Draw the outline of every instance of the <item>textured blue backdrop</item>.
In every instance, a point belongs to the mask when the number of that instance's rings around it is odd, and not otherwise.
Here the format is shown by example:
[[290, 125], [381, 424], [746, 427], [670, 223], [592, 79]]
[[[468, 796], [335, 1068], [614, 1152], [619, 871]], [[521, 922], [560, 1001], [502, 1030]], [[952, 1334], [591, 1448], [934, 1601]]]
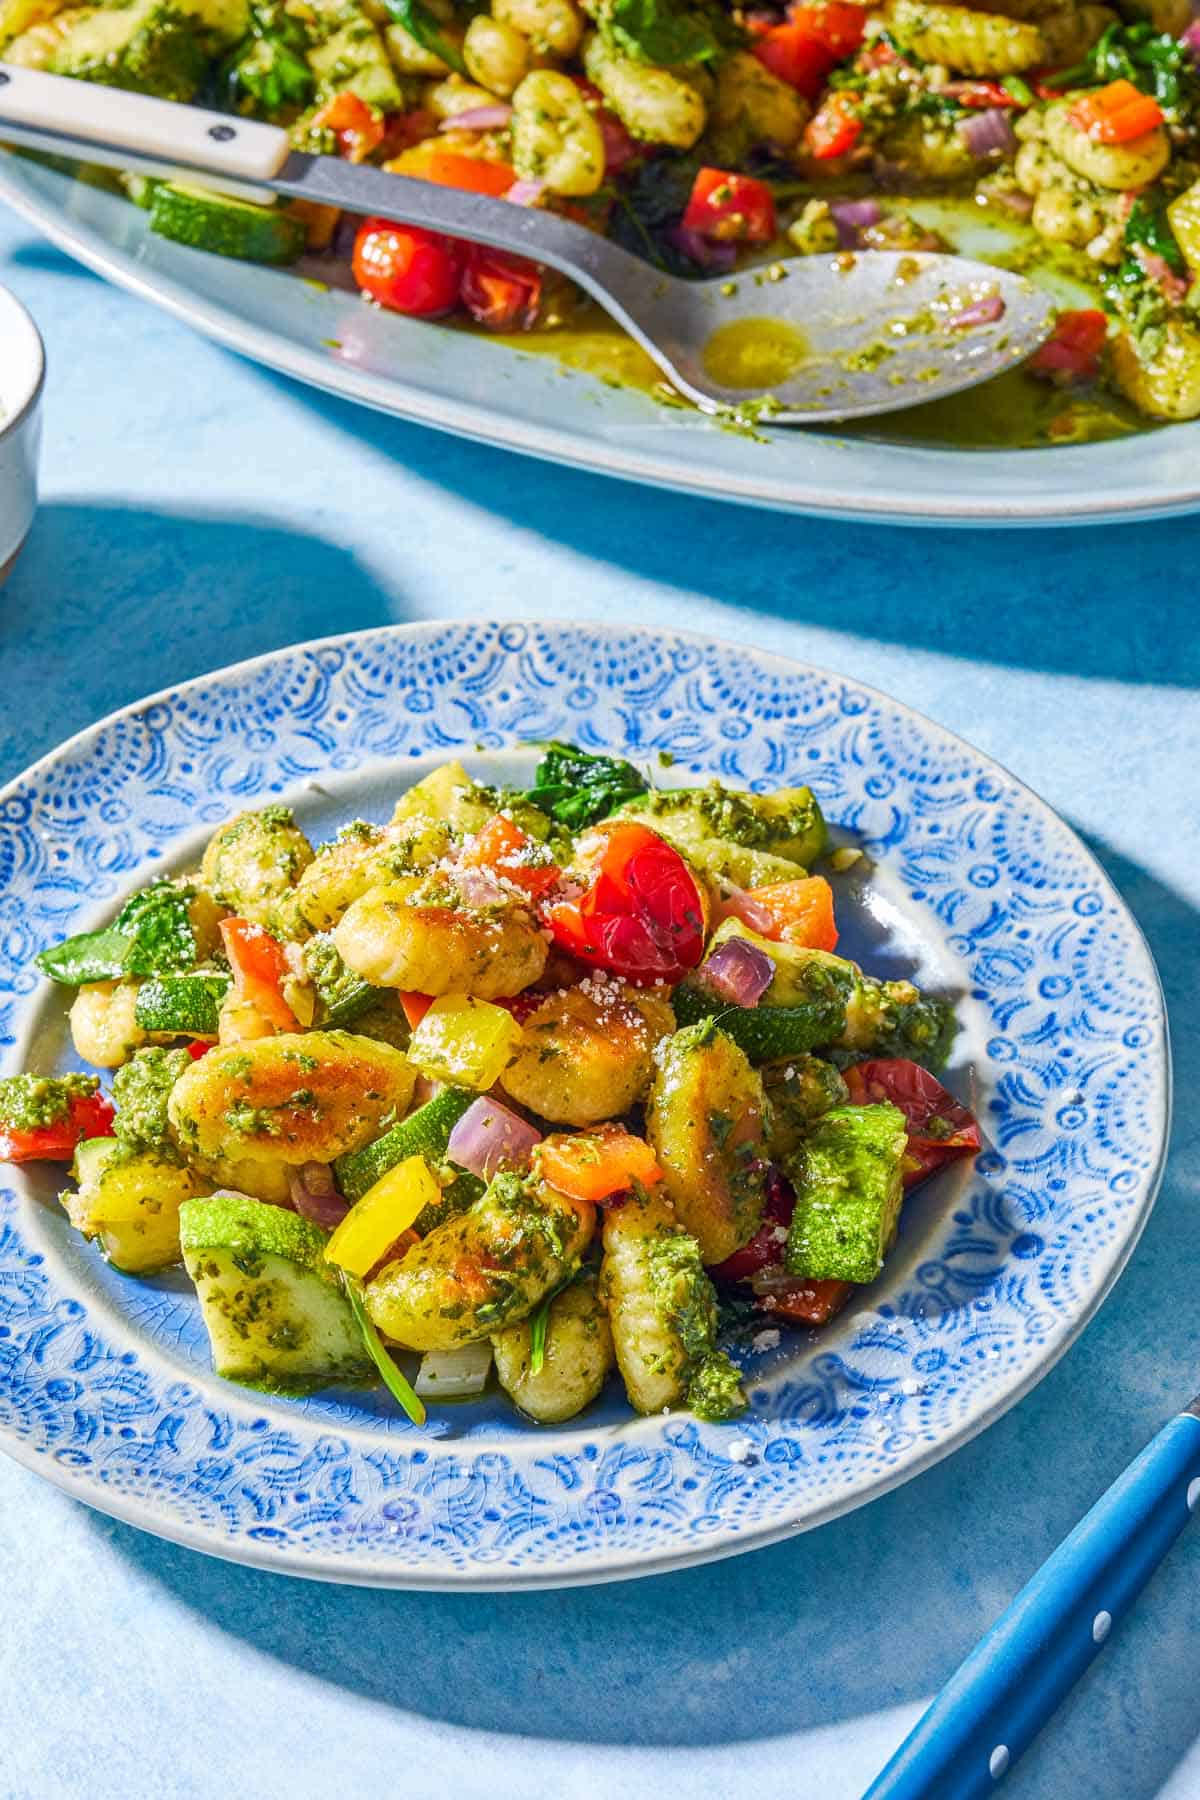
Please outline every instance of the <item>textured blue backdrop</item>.
[[[755, 1795], [785, 1789], [853, 1800], [943, 1676], [1088, 1503], [1195, 1384], [1193, 1271], [1200, 1248], [1200, 1142], [1190, 1104], [1200, 1071], [1194, 973], [1200, 954], [1200, 854], [1196, 818], [1200, 651], [1190, 579], [1200, 548], [1200, 521], [1025, 537], [861, 529], [719, 508], [523, 462], [354, 411], [244, 364], [66, 262], [22, 228], [0, 219], [0, 274], [37, 312], [51, 355], [43, 509], [21, 566], [0, 597], [0, 779], [102, 713], [148, 690], [277, 644], [384, 621], [480, 613], [659, 620], [779, 649], [878, 684], [964, 734], [1038, 788], [1089, 839], [1146, 928], [1172, 1006], [1179, 1099], [1173, 1157], [1157, 1210], [1135, 1259], [1099, 1320], [1031, 1398], [962, 1454], [872, 1507], [795, 1543], [705, 1569], [620, 1588], [495, 1598], [388, 1595], [312, 1586], [216, 1564], [107, 1522], [3, 1461], [0, 1578], [9, 1597], [0, 1688], [0, 1792], [17, 1796], [319, 1795], [345, 1789], [412, 1796]], [[1186, 1537], [1088, 1680], [1010, 1783], [1014, 1796], [1127, 1800], [1200, 1793], [1195, 1695], [1200, 1539]]]

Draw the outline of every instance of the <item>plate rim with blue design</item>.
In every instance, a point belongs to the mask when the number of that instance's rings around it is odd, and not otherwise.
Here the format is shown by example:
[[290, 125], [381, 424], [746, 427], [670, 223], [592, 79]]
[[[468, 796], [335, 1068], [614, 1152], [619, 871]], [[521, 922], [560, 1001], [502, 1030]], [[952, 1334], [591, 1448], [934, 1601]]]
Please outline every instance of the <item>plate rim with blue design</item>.
[[333, 763], [351, 788], [408, 766], [564, 734], [650, 762], [665, 750], [685, 776], [773, 786], [809, 778], [833, 820], [878, 855], [868, 894], [890, 933], [926, 935], [943, 968], [962, 967], [966, 1039], [947, 1080], [982, 1110], [987, 1154], [928, 1183], [878, 1284], [829, 1328], [748, 1358], [749, 1415], [720, 1427], [677, 1413], [640, 1421], [622, 1404], [552, 1429], [461, 1408], [425, 1434], [354, 1395], [296, 1402], [231, 1387], [185, 1353], [196, 1314], [167, 1289], [128, 1286], [70, 1231], [44, 1175], [0, 1174], [0, 1448], [97, 1509], [190, 1547], [264, 1568], [367, 1585], [471, 1589], [553, 1586], [645, 1575], [761, 1546], [865, 1504], [959, 1448], [1026, 1394], [1068, 1348], [1110, 1291], [1145, 1225], [1162, 1171], [1170, 1113], [1170, 1064], [1162, 992], [1144, 936], [1093, 856], [1048, 805], [982, 752], [864, 683], [736, 644], [638, 627], [460, 620], [371, 629], [277, 650], [159, 692], [77, 734], [0, 791], [9, 849], [0, 902], [0, 1068], [45, 1062], [51, 1008], [30, 959], [45, 937], [91, 922], [198, 826], [258, 796], [294, 798]]

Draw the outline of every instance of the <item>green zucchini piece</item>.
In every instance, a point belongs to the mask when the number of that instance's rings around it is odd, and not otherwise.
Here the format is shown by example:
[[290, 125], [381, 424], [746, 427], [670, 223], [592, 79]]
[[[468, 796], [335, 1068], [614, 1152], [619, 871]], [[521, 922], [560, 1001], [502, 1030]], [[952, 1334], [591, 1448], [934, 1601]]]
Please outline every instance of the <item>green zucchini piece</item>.
[[[743, 866], [743, 877], [730, 868], [713, 868], [741, 885], [764, 885], [773, 880], [794, 879], [828, 851], [828, 829], [818, 803], [809, 787], [781, 789], [769, 794], [748, 793], [713, 782], [701, 788], [653, 790], [625, 803], [624, 812], [637, 815], [704, 866], [723, 852], [728, 859], [735, 851], [752, 853]], [[755, 870], [754, 856], [764, 857], [756, 880], [742, 878]]]
[[222, 973], [192, 973], [151, 979], [139, 985], [135, 999], [135, 1023], [148, 1033], [216, 1039], [218, 1034], [220, 1007], [231, 985], [230, 977]]
[[907, 1139], [904, 1115], [890, 1103], [864, 1106], [837, 1106], [818, 1121], [786, 1167], [796, 1192], [796, 1203], [788, 1235], [784, 1262], [789, 1273], [815, 1280], [836, 1280], [865, 1285], [876, 1278], [896, 1234], [902, 1199], [902, 1171]]
[[242, 260], [277, 265], [294, 262], [304, 250], [307, 235], [301, 220], [275, 207], [257, 205], [176, 182], [163, 182], [150, 197], [150, 226], [155, 233], [193, 248]]
[[845, 1004], [833, 997], [814, 1000], [804, 1005], [743, 1008], [732, 1006], [697, 984], [685, 983], [676, 990], [671, 1001], [680, 1027], [712, 1018], [754, 1063], [804, 1054], [834, 1040], [844, 1025]]
[[364, 1149], [344, 1155], [335, 1161], [334, 1168], [340, 1192], [352, 1203], [358, 1200], [394, 1165], [412, 1155], [421, 1155], [437, 1166], [445, 1157], [449, 1138], [454, 1126], [478, 1096], [469, 1090], [448, 1087]]
[[215, 1372], [226, 1379], [278, 1392], [307, 1392], [319, 1386], [370, 1379], [374, 1366], [339, 1277], [324, 1257], [327, 1234], [295, 1213], [232, 1192], [185, 1202], [180, 1209], [180, 1234], [185, 1266], [196, 1287], [211, 1345]]
[[306, 942], [303, 953], [306, 972], [313, 984], [319, 1004], [318, 1028], [337, 1028], [347, 1026], [368, 1011], [381, 996], [381, 992], [349, 969], [337, 949], [330, 933], [319, 933]]

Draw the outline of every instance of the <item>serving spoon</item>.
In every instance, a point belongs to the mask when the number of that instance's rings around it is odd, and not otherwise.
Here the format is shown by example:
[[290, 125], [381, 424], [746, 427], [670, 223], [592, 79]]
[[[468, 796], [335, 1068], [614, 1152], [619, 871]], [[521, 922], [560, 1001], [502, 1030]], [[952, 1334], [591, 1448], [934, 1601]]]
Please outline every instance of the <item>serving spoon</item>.
[[734, 274], [692, 281], [665, 274], [605, 238], [553, 212], [429, 183], [371, 166], [294, 150], [284, 129], [0, 62], [0, 141], [56, 156], [196, 183], [237, 198], [269, 203], [274, 196], [306, 200], [441, 232], [549, 265], [580, 285], [647, 352], [680, 393], [708, 414], [751, 409], [767, 424], [827, 424], [884, 413], [962, 392], [1025, 360], [1051, 332], [1053, 303], [1019, 275], [951, 254], [875, 251], [800, 256]]

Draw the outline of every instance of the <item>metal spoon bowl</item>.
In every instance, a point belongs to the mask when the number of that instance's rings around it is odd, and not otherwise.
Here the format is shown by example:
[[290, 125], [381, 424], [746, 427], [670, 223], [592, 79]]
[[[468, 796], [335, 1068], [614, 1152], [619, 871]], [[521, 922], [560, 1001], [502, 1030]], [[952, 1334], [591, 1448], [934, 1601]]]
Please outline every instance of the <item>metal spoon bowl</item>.
[[875, 251], [840, 256], [806, 255], [728, 277], [689, 281], [666, 275], [608, 240], [556, 213], [428, 183], [364, 164], [295, 152], [280, 128], [0, 63], [0, 140], [58, 156], [190, 181], [249, 200], [304, 199], [422, 227], [523, 256], [561, 271], [593, 297], [649, 354], [680, 393], [708, 413], [751, 408], [767, 424], [826, 424], [880, 414], [963, 391], [1026, 359], [1050, 333], [1054, 304], [1024, 277], [953, 255]]

